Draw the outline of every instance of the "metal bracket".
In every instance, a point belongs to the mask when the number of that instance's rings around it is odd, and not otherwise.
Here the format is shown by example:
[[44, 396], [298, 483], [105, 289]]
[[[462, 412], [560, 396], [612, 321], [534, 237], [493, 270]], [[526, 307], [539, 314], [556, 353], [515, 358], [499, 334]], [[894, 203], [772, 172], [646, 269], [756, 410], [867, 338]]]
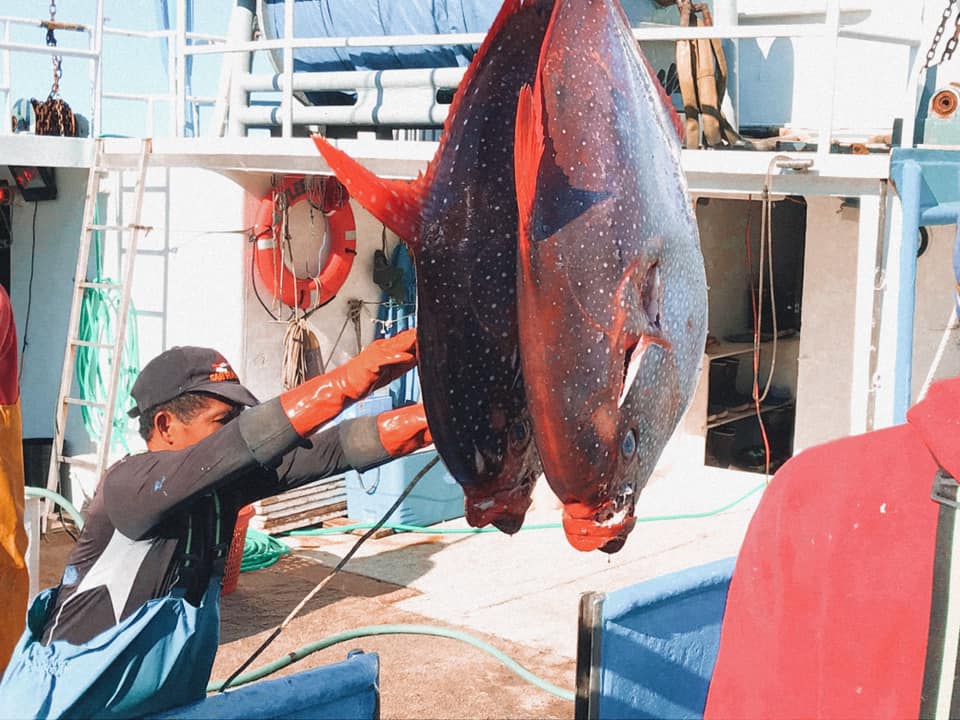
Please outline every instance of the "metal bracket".
[[955, 478], [941, 468], [935, 475], [931, 495], [932, 499], [942, 505], [954, 508], [960, 507], [960, 502], [958, 502], [958, 489], [960, 486]]

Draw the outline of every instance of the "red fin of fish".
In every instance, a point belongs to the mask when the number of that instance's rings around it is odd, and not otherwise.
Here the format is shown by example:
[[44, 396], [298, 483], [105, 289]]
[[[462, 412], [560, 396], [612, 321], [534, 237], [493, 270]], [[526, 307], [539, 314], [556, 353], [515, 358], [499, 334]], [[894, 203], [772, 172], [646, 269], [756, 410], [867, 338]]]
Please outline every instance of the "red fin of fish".
[[381, 222], [407, 243], [415, 242], [418, 237], [422, 213], [424, 180], [422, 176], [412, 181], [382, 179], [342, 151], [332, 145], [320, 135], [314, 135], [313, 140], [323, 158], [355, 199]]
[[516, 194], [519, 213], [520, 245], [519, 256], [522, 260], [528, 258], [530, 238], [530, 225], [534, 208], [538, 170], [544, 147], [542, 120], [542, 104], [538, 102], [530, 85], [524, 85], [519, 95], [515, 136], [515, 164]]

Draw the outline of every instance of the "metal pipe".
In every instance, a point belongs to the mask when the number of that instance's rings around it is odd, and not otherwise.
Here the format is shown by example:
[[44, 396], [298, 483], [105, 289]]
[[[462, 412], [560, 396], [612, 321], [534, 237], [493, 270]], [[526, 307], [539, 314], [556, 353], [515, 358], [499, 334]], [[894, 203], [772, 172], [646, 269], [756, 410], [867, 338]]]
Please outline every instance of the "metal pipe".
[[[725, 38], [816, 37], [833, 38], [836, 31], [822, 25], [802, 25], [783, 24], [779, 25], [768, 25], [724, 27], [708, 26], [695, 27], [665, 26], [643, 26], [633, 29], [633, 35], [638, 41]], [[323, 48], [462, 45], [480, 45], [485, 37], [484, 33], [452, 33], [448, 34], [310, 38], [298, 38], [289, 42], [290, 48]], [[189, 47], [186, 52], [197, 55], [220, 53], [232, 53], [284, 49], [289, 41], [285, 38], [272, 40], [263, 40], [235, 43], [229, 42], [223, 46], [209, 47]], [[903, 37], [901, 42], [912, 45], [919, 41], [913, 37]]]
[[942, 203], [932, 207], [924, 209], [920, 214], [918, 226], [957, 224], [960, 216], [960, 201]]
[[[248, 95], [243, 89], [241, 82], [242, 78], [249, 74], [252, 66], [252, 49], [256, 48], [256, 43], [245, 43], [241, 41], [252, 37], [253, 24], [255, 16], [255, 0], [237, 0], [231, 16], [227, 45], [234, 44], [251, 44], [255, 47], [234, 55], [231, 64], [229, 107], [229, 136], [242, 136], [246, 134], [241, 113], [248, 103]], [[188, 51], [203, 48], [187, 48]]]
[[823, 26], [825, 31], [824, 40], [824, 49], [825, 65], [831, 69], [829, 80], [822, 83], [823, 95], [822, 104], [820, 108], [821, 120], [817, 151], [817, 158], [822, 161], [830, 154], [833, 130], [833, 117], [835, 102], [837, 75], [838, 45], [839, 40], [838, 36], [840, 25], [840, 0], [827, 0], [826, 21]]
[[292, 129], [293, 125], [292, 118], [293, 110], [292, 105], [293, 97], [292, 92], [293, 78], [294, 52], [290, 44], [294, 37], [293, 27], [294, 17], [294, 5], [293, 0], [284, 0], [284, 38], [286, 42], [283, 51], [283, 82], [281, 103], [282, 115], [282, 137], [287, 138], [292, 137]]
[[[722, 48], [726, 57], [727, 71], [726, 95], [720, 98], [722, 111], [735, 130], [739, 130], [740, 106], [739, 59], [739, 40], [724, 38], [722, 44]], [[713, 23], [722, 30], [738, 26], [737, 0], [715, 0], [713, 4]]]
[[[12, 118], [12, 99], [11, 95], [12, 79], [11, 71], [10, 52], [5, 50], [3, 53], [3, 70], [4, 84], [2, 91], [4, 94], [4, 118]], [[4, 27], [3, 42], [8, 43], [10, 40], [10, 33], [11, 25], [9, 21], [4, 21]], [[10, 127], [6, 122], [4, 124], [5, 129]]]
[[[387, 70], [372, 70], [317, 72], [298, 72], [292, 79], [292, 91], [321, 91], [355, 89], [413, 88], [434, 87], [457, 87], [467, 69], [460, 67], [448, 68]], [[246, 75], [241, 82], [241, 87], [248, 92], [285, 90], [285, 77], [279, 74]]]
[[179, 137], [185, 136], [186, 106], [187, 55], [184, 51], [187, 47], [185, 32], [186, 34], [187, 13], [186, 0], [177, 0], [176, 9], [176, 93], [175, 112], [176, 118], [174, 136]]
[[[293, 122], [298, 125], [311, 124], [350, 125], [408, 125], [437, 126], [443, 123], [450, 105], [434, 105], [420, 109], [413, 107], [414, 103], [397, 103], [391, 106], [364, 107], [352, 106], [314, 106], [294, 107]], [[279, 125], [281, 109], [278, 105], [245, 107], [240, 110], [238, 118], [244, 126], [254, 126], [267, 127]]]
[[94, 56], [91, 64], [92, 86], [92, 106], [91, 135], [95, 138], [101, 134], [102, 128], [102, 103], [103, 81], [102, 63], [104, 16], [104, 0], [97, 0], [96, 17], [92, 38]]
[[88, 49], [70, 48], [60, 46], [52, 47], [44, 45], [33, 45], [29, 44], [8, 42], [5, 41], [0, 44], [0, 49], [5, 50], [37, 54], [54, 55], [66, 57], [77, 57], [90, 59], [98, 57], [96, 51]]
[[38, 27], [44, 27], [52, 26], [56, 31], [60, 29], [82, 31], [92, 30], [91, 27], [75, 23], [64, 23], [42, 19], [28, 18], [9, 16], [0, 16], [0, 22], [19, 25]]
[[917, 237], [920, 224], [920, 195], [922, 176], [921, 167], [916, 161], [908, 160], [903, 163], [903, 187], [901, 191], [902, 225], [899, 253], [899, 276], [897, 306], [896, 350], [895, 354], [892, 421], [896, 424], [905, 422], [907, 410], [911, 404], [912, 384], [912, 368], [917, 262]]
[[877, 425], [877, 415], [879, 384], [880, 343], [883, 330], [882, 315], [885, 292], [887, 262], [890, 249], [889, 222], [890, 182], [884, 179], [880, 184], [880, 197], [878, 205], [875, 252], [873, 260], [873, 271], [871, 320], [872, 324], [869, 343], [868, 390], [864, 431], [873, 431]]

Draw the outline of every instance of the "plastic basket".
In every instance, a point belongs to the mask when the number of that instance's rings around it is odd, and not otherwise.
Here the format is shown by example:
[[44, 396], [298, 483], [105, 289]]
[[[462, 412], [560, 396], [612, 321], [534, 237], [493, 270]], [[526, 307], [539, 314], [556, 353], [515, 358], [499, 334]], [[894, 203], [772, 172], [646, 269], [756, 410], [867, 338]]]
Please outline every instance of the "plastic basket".
[[[346, 474], [347, 512], [349, 519], [361, 522], [376, 521], [391, 507], [415, 475], [431, 460], [437, 455], [436, 450], [424, 450], [399, 458], [377, 468], [361, 473], [349, 470]], [[390, 518], [390, 522], [413, 525], [426, 526], [464, 516], [464, 495], [460, 487], [441, 462], [427, 473], [400, 505]]]
[[248, 525], [255, 512], [253, 505], [246, 505], [239, 510], [230, 547], [228, 553], [222, 584], [221, 594], [225, 595], [235, 590], [237, 586], [243, 554]]

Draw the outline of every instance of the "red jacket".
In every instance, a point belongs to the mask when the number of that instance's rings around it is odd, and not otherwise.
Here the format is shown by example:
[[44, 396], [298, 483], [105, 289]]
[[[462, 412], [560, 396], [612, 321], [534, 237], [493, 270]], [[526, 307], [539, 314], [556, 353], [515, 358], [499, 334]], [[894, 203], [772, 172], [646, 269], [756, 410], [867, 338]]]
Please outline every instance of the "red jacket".
[[935, 536], [939, 506], [929, 497], [938, 464], [955, 477], [960, 477], [960, 377], [933, 385], [925, 399], [909, 411], [906, 424], [825, 444], [797, 455], [775, 475], [751, 522], [730, 585], [717, 660], [707, 700], [704, 718], [895, 718], [918, 717], [930, 615]]

